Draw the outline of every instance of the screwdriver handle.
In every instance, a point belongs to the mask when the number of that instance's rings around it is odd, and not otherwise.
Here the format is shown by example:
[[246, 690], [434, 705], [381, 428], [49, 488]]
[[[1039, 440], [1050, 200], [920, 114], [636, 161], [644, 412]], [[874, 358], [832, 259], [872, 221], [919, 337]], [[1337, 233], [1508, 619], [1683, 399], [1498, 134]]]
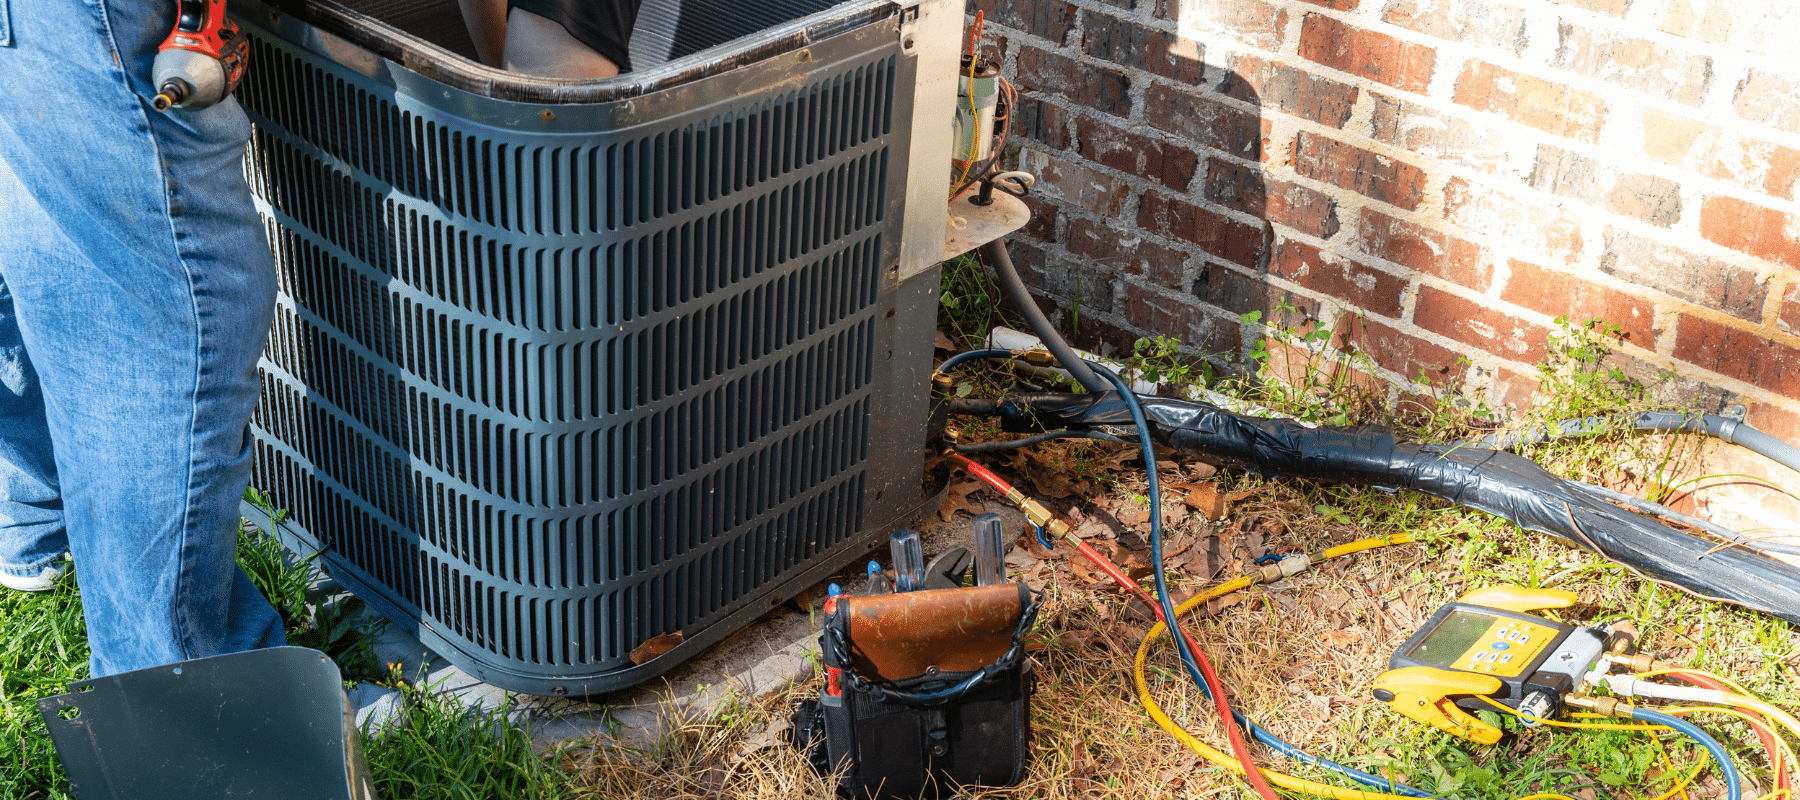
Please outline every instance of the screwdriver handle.
[[1002, 519], [998, 513], [984, 513], [974, 517], [973, 528], [975, 563], [975, 581], [978, 586], [996, 585], [1005, 582], [1004, 539]]
[[890, 538], [890, 547], [896, 575], [895, 592], [904, 592], [922, 589], [924, 585], [925, 564], [920, 536], [915, 530], [903, 529], [892, 534]]

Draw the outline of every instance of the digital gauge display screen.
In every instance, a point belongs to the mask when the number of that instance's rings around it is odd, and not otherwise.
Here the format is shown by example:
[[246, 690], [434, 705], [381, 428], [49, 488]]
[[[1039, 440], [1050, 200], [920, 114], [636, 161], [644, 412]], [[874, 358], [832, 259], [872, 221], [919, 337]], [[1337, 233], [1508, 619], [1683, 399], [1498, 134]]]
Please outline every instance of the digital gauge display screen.
[[1423, 663], [1448, 668], [1455, 667], [1462, 656], [1485, 637], [1498, 620], [1492, 615], [1462, 610], [1452, 611], [1405, 655]]

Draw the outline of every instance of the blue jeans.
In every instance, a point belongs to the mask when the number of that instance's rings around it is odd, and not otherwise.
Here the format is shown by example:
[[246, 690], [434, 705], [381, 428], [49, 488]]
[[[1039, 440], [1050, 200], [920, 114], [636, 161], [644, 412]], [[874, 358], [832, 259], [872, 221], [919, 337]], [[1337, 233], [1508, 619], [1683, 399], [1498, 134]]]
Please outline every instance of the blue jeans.
[[30, 576], [68, 549], [76, 563], [96, 676], [284, 643], [281, 620], [235, 564], [238, 505], [250, 474], [247, 423], [259, 392], [255, 365], [271, 324], [273, 261], [240, 169], [248, 122], [233, 100], [202, 111], [151, 111], [151, 60], [174, 21], [171, 0], [4, 0], [0, 5], [0, 150], [0, 570]]

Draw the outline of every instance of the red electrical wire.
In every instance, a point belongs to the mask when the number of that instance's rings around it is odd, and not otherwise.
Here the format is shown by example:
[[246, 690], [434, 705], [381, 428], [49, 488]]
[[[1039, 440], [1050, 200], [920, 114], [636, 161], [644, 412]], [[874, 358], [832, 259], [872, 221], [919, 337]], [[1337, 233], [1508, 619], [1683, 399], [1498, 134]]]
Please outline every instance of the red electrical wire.
[[[1190, 632], [1164, 617], [1160, 603], [1112, 562], [1078, 537], [1069, 537], [1078, 552], [1096, 565], [1123, 588], [1129, 591], [1154, 612], [1169, 630], [1183, 637], [1200, 668], [1203, 676], [1212, 687], [1211, 693], [1234, 753], [1244, 771], [1245, 778], [1264, 800], [1280, 800], [1252, 759], [1240, 728], [1236, 725], [1222, 681]], [[986, 468], [963, 455], [952, 453], [974, 475], [1009, 497], [1019, 494], [1013, 486]]]

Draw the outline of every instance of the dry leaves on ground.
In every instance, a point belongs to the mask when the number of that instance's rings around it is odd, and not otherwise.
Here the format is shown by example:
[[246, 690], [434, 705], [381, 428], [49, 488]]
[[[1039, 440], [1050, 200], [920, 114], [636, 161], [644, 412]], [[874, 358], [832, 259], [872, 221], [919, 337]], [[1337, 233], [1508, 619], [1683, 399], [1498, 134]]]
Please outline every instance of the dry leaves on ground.
[[953, 484], [946, 489], [944, 500], [938, 512], [940, 519], [946, 522], [952, 520], [957, 510], [965, 511], [973, 515], [977, 515], [985, 511], [984, 507], [969, 500], [969, 496], [975, 492], [987, 488], [986, 484], [978, 480], [971, 480], [961, 483]]
[[634, 665], [641, 665], [672, 650], [683, 642], [684, 636], [682, 632], [677, 631], [671, 633], [663, 634], [644, 641], [630, 652], [628, 656]]

